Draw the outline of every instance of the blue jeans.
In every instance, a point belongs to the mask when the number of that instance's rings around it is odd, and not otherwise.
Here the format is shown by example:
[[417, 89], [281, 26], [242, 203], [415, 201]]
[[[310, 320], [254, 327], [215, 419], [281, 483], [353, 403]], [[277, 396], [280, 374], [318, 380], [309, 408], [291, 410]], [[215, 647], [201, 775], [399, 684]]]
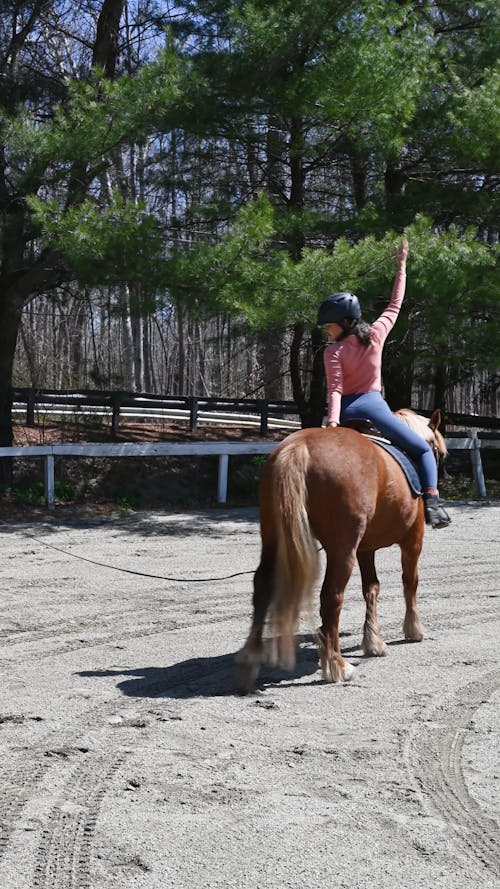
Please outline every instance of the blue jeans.
[[414, 462], [424, 491], [428, 488], [437, 488], [437, 467], [435, 458], [429, 445], [422, 437], [412, 430], [396, 416], [392, 412], [379, 391], [371, 391], [360, 394], [342, 396], [340, 421], [355, 419], [369, 419], [383, 435], [395, 445], [401, 448], [409, 454]]

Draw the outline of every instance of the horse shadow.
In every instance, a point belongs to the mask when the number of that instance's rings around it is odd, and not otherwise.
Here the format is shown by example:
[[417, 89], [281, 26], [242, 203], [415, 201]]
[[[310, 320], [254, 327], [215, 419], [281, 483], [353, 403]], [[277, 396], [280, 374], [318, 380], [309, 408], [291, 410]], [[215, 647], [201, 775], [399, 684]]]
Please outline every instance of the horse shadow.
[[[124, 677], [116, 686], [124, 696], [134, 698], [177, 699], [206, 698], [239, 695], [235, 677], [234, 652], [217, 656], [193, 658], [165, 667], [154, 667], [140, 666], [128, 669], [87, 670], [79, 672], [75, 675], [86, 678]], [[310, 676], [309, 684], [319, 684], [323, 682], [319, 668], [317, 647], [313, 636], [299, 636], [298, 641], [296, 664], [292, 672], [263, 663], [256, 687], [256, 694], [272, 687], [283, 687]]]

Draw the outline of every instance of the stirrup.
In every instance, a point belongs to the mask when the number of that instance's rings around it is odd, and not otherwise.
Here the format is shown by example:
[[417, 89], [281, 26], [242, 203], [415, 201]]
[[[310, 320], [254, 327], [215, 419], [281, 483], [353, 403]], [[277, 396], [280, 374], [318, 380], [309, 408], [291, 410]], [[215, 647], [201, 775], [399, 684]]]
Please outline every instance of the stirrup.
[[424, 504], [424, 508], [425, 522], [434, 529], [438, 529], [446, 527], [451, 523], [451, 519], [440, 500], [436, 494], [423, 494]]

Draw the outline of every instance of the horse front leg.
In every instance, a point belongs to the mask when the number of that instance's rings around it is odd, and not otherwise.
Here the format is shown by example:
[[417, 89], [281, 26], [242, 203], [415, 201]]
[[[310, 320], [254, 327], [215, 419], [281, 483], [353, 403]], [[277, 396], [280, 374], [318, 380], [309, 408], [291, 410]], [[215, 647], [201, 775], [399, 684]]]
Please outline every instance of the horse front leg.
[[387, 652], [387, 647], [381, 635], [378, 623], [377, 608], [380, 586], [375, 567], [375, 550], [356, 554], [361, 574], [363, 594], [366, 606], [365, 620], [363, 629], [362, 650], [366, 656], [385, 656]]
[[322, 586], [320, 602], [320, 613], [323, 624], [318, 632], [318, 638], [323, 679], [327, 682], [336, 682], [349, 681], [353, 676], [355, 668], [344, 660], [340, 649], [339, 632], [339, 626], [340, 616], [344, 600], [344, 591], [352, 571], [355, 558], [353, 554], [342, 569], [337, 565], [328, 564]]
[[423, 529], [421, 534], [416, 533], [400, 545], [401, 550], [403, 586], [406, 606], [406, 611], [403, 626], [404, 637], [409, 641], [421, 642], [424, 636], [424, 629], [419, 617], [416, 604], [416, 598], [418, 582], [418, 561], [422, 549], [423, 535]]
[[247, 694], [253, 690], [258, 676], [261, 664], [264, 659], [263, 644], [263, 631], [266, 617], [274, 591], [274, 573], [275, 553], [273, 549], [262, 554], [261, 560], [254, 576], [253, 609], [253, 619], [248, 637], [243, 647], [237, 653], [235, 657], [237, 687], [242, 694]]

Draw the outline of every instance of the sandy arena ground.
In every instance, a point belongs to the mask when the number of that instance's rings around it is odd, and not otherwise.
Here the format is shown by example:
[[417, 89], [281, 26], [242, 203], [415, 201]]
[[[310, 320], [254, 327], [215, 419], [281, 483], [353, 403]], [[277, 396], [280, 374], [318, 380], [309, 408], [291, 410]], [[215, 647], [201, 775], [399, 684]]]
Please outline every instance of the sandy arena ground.
[[[379, 552], [377, 564], [382, 587], [380, 621], [390, 652], [385, 659], [365, 659], [359, 648], [364, 611], [357, 572], [349, 584], [341, 625], [343, 650], [357, 669], [350, 685], [323, 684], [309, 624], [301, 626], [299, 661], [294, 675], [265, 671], [257, 694], [242, 699], [234, 693], [233, 654], [243, 643], [249, 626], [252, 574], [260, 558], [257, 510], [216, 510], [186, 514], [137, 513], [129, 517], [62, 519], [1, 525], [0, 695], [0, 889], [185, 889], [394, 889], [467, 889], [500, 887], [500, 581], [500, 505], [453, 505], [450, 530], [428, 533], [421, 563], [420, 612], [428, 634], [420, 645], [402, 641], [403, 604], [398, 549]], [[96, 562], [181, 580], [153, 579], [100, 566]], [[194, 582], [236, 572], [249, 572], [231, 579]]]

